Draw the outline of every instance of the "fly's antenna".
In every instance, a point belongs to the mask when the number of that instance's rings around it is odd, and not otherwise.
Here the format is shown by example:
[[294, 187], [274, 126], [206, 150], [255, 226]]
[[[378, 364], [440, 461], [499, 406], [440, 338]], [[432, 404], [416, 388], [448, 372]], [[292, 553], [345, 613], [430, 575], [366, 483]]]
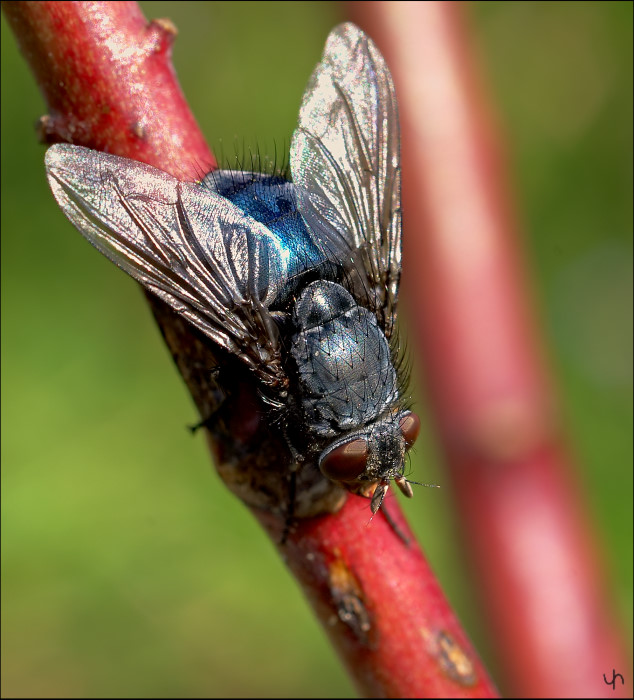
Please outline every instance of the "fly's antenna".
[[441, 486], [437, 484], [423, 483], [408, 479], [405, 478], [404, 481], [410, 484], [418, 485], [423, 487], [436, 488], [441, 488]]

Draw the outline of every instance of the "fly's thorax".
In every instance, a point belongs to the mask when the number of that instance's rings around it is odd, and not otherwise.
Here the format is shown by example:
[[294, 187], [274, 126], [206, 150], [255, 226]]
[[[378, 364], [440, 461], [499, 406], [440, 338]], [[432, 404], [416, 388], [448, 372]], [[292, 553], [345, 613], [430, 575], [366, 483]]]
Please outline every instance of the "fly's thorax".
[[295, 333], [292, 339], [290, 353], [295, 365], [298, 381], [298, 395], [306, 431], [318, 439], [335, 438], [373, 423], [382, 415], [398, 406], [399, 402], [398, 382], [388, 341], [378, 325], [374, 314], [358, 304], [349, 292], [338, 283], [320, 280], [307, 285], [298, 297], [293, 310]]

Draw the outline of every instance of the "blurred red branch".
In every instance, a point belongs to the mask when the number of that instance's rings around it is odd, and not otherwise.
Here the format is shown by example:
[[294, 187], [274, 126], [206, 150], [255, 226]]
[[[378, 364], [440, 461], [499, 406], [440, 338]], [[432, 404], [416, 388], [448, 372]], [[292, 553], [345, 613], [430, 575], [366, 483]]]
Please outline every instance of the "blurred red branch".
[[[416, 544], [405, 545], [380, 512], [369, 525], [368, 502], [351, 496], [337, 514], [298, 521], [282, 552], [363, 694], [386, 697], [480, 697], [497, 693], [456, 619]], [[41, 121], [42, 137], [50, 142], [64, 140], [140, 160], [180, 177], [194, 179], [214, 161], [184, 100], [169, 60], [175, 30], [168, 20], [147, 22], [135, 3], [53, 2], [5, 2], [2, 7], [47, 101], [51, 113]], [[182, 324], [161, 306], [153, 307], [166, 339], [203, 416], [207, 405], [206, 388], [197, 383], [196, 353], [201, 351]], [[271, 512], [250, 508], [277, 543], [284, 525], [283, 507]], [[402, 531], [411, 536], [394, 499], [386, 506]], [[213, 447], [227, 461], [227, 445]], [[240, 426], [252, 425], [243, 415]]]
[[[526, 279], [517, 225], [506, 184], [508, 180], [483, 90], [478, 78], [460, 4], [451, 2], [349, 2], [352, 19], [373, 37], [392, 69], [401, 111], [404, 202], [404, 288], [418, 332], [430, 398], [451, 475], [467, 547], [480, 582], [492, 638], [505, 669], [509, 694], [521, 696], [631, 696], [631, 676], [620, 633], [614, 624], [599, 556], [561, 433], [553, 389], [545, 364]], [[613, 689], [602, 676], [612, 677], [612, 669], [623, 671], [627, 685]]]

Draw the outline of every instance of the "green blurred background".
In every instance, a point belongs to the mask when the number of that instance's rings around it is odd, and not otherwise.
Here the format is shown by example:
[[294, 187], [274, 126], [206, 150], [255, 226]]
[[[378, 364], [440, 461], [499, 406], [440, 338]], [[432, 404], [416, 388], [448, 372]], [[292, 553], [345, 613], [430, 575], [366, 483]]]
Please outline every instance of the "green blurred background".
[[[34, 123], [46, 110], [4, 19], [2, 23], [2, 696], [289, 696], [352, 696], [355, 692], [292, 579], [249, 513], [220, 483], [211, 466], [202, 436], [192, 438], [185, 428], [197, 415], [136, 285], [83, 241], [60, 213], [48, 191], [43, 168], [44, 148], [35, 141]], [[627, 632], [632, 627], [632, 3], [478, 2], [469, 4], [476, 42], [504, 130], [541, 314], [566, 421], [612, 579], [614, 604]], [[184, 91], [210, 144], [233, 154], [235, 142], [268, 150], [288, 144], [305, 85], [331, 27], [345, 17], [338, 4], [309, 2], [205, 3], [142, 2], [147, 18], [169, 16], [179, 28], [173, 59]], [[405, 507], [441, 582], [491, 668], [496, 669], [457, 539], [450, 489], [420, 490]], [[446, 484], [433, 434], [424, 433], [414, 458], [414, 478]]]

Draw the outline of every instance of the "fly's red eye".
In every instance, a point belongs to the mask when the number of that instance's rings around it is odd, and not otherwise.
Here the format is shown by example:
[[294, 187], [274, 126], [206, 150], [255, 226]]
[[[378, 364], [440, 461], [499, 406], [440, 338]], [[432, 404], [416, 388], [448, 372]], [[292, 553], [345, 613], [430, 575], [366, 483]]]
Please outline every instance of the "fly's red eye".
[[420, 420], [416, 414], [412, 413], [408, 413], [400, 419], [400, 428], [406, 443], [406, 447], [409, 448], [413, 445], [417, 438], [420, 430]]
[[368, 450], [367, 440], [362, 439], [356, 439], [339, 446], [327, 453], [320, 463], [320, 468], [324, 476], [332, 480], [339, 481], [353, 481], [365, 470], [367, 462]]

